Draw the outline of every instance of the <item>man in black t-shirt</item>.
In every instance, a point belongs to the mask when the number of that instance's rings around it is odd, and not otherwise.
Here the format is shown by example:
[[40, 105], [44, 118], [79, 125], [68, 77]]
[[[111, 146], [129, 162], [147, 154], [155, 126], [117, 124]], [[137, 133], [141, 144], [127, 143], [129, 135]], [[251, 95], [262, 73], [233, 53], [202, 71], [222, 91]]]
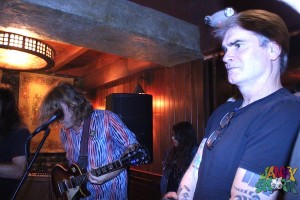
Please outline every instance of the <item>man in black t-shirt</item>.
[[287, 66], [289, 46], [289, 32], [284, 22], [278, 15], [262, 10], [248, 10], [229, 17], [225, 24], [215, 30], [215, 35], [222, 40], [222, 46], [225, 53], [223, 59], [228, 76], [228, 81], [238, 87], [241, 98], [231, 102], [227, 102], [219, 107], [211, 116], [205, 130], [205, 135], [191, 164], [181, 181], [177, 194], [178, 199], [212, 200], [239, 199], [276, 199], [281, 192], [296, 192], [290, 187], [284, 187], [296, 183], [293, 176], [298, 166], [288, 166], [289, 158], [296, 139], [300, 124], [300, 100], [281, 85], [281, 77]]

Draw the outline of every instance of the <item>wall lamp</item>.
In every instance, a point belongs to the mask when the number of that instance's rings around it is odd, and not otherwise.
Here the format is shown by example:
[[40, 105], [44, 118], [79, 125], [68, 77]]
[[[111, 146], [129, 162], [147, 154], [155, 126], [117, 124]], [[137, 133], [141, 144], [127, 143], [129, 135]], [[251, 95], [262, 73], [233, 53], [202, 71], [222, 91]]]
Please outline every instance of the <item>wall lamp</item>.
[[138, 77], [138, 79], [137, 84], [135, 88], [134, 93], [139, 94], [146, 94], [146, 93], [140, 83], [140, 80], [143, 80], [145, 83], [150, 84], [152, 83], [154, 79], [154, 75], [153, 71], [149, 71], [145, 72], [142, 76]]
[[232, 7], [228, 7], [224, 9], [217, 12], [210, 16], [205, 16], [204, 20], [205, 24], [206, 24], [212, 27], [221, 27], [229, 17], [233, 16], [236, 12]]
[[139, 82], [138, 82], [135, 88], [134, 93], [137, 94], [145, 94], [145, 92], [143, 88], [142, 87]]
[[0, 68], [14, 70], [23, 70], [25, 71], [30, 70], [34, 70], [45, 69], [50, 68], [54, 66], [54, 60], [55, 52], [53, 48], [49, 45], [37, 39], [18, 34], [12, 33], [10, 32], [0, 31]]

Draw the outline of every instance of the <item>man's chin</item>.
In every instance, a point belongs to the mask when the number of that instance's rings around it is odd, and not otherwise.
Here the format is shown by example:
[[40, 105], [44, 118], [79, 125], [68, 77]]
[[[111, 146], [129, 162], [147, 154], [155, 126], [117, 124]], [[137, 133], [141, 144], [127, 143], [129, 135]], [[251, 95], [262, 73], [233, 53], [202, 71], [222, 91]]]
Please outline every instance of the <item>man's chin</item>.
[[234, 85], [236, 81], [234, 79], [230, 78], [228, 78], [228, 82], [233, 85]]

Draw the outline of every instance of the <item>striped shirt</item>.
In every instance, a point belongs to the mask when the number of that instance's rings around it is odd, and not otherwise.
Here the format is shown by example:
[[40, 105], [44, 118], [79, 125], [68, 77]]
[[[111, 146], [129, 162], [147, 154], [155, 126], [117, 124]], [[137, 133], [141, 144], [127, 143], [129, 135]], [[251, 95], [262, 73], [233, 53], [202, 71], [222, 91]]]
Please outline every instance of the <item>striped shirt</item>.
[[[125, 125], [118, 116], [112, 112], [105, 110], [96, 110], [92, 113], [90, 125], [90, 135], [88, 141], [88, 161], [87, 170], [89, 170], [109, 164], [121, 158], [128, 145], [138, 143], [135, 136]], [[87, 188], [91, 194], [91, 195], [84, 199], [89, 200], [127, 200], [127, 171], [123, 170], [118, 176], [100, 185], [87, 182]], [[82, 132], [82, 126], [81, 131], [77, 132], [71, 129], [61, 129], [60, 136], [65, 149], [67, 158], [70, 164], [76, 163], [80, 153], [80, 144]]]

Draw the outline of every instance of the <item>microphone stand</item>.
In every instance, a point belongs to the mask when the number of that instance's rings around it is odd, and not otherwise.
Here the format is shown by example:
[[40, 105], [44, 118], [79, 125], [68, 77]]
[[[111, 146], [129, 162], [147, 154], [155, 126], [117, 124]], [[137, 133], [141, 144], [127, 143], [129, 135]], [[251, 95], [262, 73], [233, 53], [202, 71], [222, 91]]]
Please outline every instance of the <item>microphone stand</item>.
[[[14, 200], [16, 198], [17, 194], [19, 191], [24, 182], [28, 175], [31, 167], [40, 151], [45, 142], [50, 132], [50, 128], [49, 130], [48, 126], [45, 130], [45, 131], [44, 135], [37, 149], [34, 154], [34, 155], [26, 169], [26, 170], [16, 190], [11, 200]], [[28, 142], [37, 134], [31, 134], [31, 135], [26, 141], [26, 147], [25, 147], [27, 150], [27, 146]]]

